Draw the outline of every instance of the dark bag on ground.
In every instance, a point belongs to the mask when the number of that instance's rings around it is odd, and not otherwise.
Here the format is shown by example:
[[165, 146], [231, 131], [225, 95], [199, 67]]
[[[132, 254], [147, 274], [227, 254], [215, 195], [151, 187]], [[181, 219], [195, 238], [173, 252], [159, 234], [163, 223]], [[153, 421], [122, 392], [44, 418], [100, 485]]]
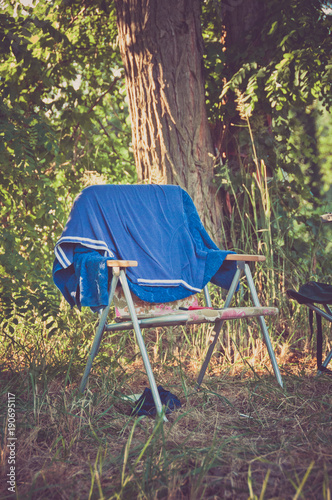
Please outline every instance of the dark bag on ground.
[[[145, 388], [143, 393], [138, 400], [135, 407], [132, 412], [132, 414], [140, 416], [143, 415], [152, 417], [156, 417], [156, 409], [152, 394], [151, 388]], [[166, 409], [165, 413], [168, 414], [176, 409], [181, 407], [181, 403], [177, 397], [169, 391], [165, 390], [162, 386], [158, 386], [158, 390], [162, 405], [165, 405]]]

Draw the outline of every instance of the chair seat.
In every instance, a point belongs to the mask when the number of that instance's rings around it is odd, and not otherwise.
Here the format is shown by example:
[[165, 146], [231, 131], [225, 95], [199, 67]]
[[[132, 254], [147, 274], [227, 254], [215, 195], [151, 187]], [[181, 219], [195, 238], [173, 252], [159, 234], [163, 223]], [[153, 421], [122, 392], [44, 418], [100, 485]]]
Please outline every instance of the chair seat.
[[[278, 314], [278, 309], [274, 307], [236, 307], [234, 308], [216, 309], [208, 308], [185, 310], [162, 311], [158, 312], [154, 311], [153, 315], [145, 315], [138, 317], [139, 323], [141, 328], [146, 328], [160, 326], [185, 325], [209, 323], [214, 323], [218, 321], [264, 316], [273, 316]], [[116, 318], [116, 323], [106, 325], [106, 331], [118, 331], [132, 328], [134, 323], [126, 318]]]
[[191, 310], [187, 311], [189, 316], [188, 323], [197, 323], [214, 322], [220, 320], [227, 320], [252, 317], [274, 315], [278, 314], [278, 309], [273, 307], [234, 307], [236, 308], [214, 309], [207, 308], [196, 310]]

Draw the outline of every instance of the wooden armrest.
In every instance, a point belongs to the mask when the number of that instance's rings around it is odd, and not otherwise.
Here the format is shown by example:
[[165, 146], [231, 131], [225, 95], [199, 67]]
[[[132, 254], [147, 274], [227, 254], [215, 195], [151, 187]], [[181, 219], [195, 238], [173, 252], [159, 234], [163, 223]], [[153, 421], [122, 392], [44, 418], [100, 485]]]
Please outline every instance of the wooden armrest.
[[121, 260], [108, 260], [107, 262], [107, 266], [110, 267], [117, 267], [121, 268], [132, 267], [136, 267], [138, 266], [138, 262], [137, 261]]
[[[259, 261], [261, 262], [266, 260], [266, 257], [261, 255], [241, 254], [228, 254], [225, 259], [225, 260], [234, 261]], [[139, 266], [137, 261], [127, 260], [108, 260], [107, 262], [107, 266], [110, 267], [135, 267]]]
[[234, 261], [259, 261], [261, 262], [266, 260], [266, 257], [261, 255], [240, 254], [228, 254], [225, 259], [225, 260]]

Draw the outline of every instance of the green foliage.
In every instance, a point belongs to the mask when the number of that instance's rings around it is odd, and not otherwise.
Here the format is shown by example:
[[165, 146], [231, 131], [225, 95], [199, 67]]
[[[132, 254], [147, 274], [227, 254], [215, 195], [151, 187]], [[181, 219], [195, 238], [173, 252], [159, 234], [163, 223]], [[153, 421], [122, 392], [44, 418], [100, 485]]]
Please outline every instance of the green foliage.
[[[247, 36], [247, 51], [239, 56], [238, 49], [235, 45], [228, 49], [226, 64], [235, 73], [226, 70], [227, 82], [222, 91], [222, 97], [230, 90], [238, 89], [250, 96], [249, 106], [251, 111], [258, 107], [264, 108], [266, 112], [279, 111], [278, 115], [285, 117], [289, 108], [309, 105], [316, 99], [320, 99], [325, 107], [329, 107], [331, 103], [331, 16], [323, 14], [321, 1], [317, 0], [307, 3], [296, 0], [291, 2], [271, 0], [265, 4], [265, 13], [261, 32], [258, 39], [252, 40], [257, 36], [257, 32], [254, 28]], [[237, 65], [228, 63], [234, 58], [239, 61]]]
[[[116, 40], [117, 34], [113, 2], [98, 0], [78, 2], [74, 1], [35, 2], [29, 8], [17, 2], [4, 0], [0, 17], [0, 163], [0, 246], [0, 309], [3, 316], [13, 318], [31, 308], [52, 319], [60, 303], [51, 283], [51, 271], [54, 244], [61, 232], [74, 197], [87, 184], [99, 182], [134, 182], [136, 177], [130, 144], [130, 123], [123, 79], [123, 71]], [[239, 242], [239, 235], [250, 234], [243, 244], [249, 251], [260, 250], [259, 245], [274, 241], [287, 259], [303, 258], [303, 269], [315, 270], [314, 255], [318, 239], [310, 246], [310, 237], [324, 234], [317, 222], [322, 209], [329, 210], [331, 170], [328, 158], [331, 121], [325, 109], [330, 102], [330, 16], [323, 16], [319, 0], [305, 4], [297, 0], [291, 2], [271, 0], [264, 4], [265, 20], [263, 27], [254, 26], [239, 47], [235, 45], [224, 51], [221, 41], [223, 14], [222, 3], [211, 0], [203, 3], [202, 27], [206, 49], [205, 60], [207, 102], [211, 118], [220, 137], [226, 129], [236, 136], [236, 148], [228, 152], [228, 163], [216, 165], [216, 180], [230, 199], [232, 211], [228, 214], [227, 241]], [[254, 175], [262, 159], [272, 177], [269, 195], [273, 214], [267, 214]], [[323, 268], [326, 232], [319, 251], [319, 263]], [[238, 166], [241, 157], [240, 170], [233, 170], [234, 161]], [[231, 9], [241, 9], [241, 5], [232, 4]], [[240, 218], [247, 210], [247, 221]]]
[[[324, 189], [323, 187], [324, 196], [331, 207], [332, 201], [332, 158], [331, 154], [332, 146], [332, 115], [325, 111], [324, 110], [319, 116], [317, 120], [317, 143], [319, 158], [319, 162], [321, 169], [323, 183]], [[328, 204], [326, 208], [328, 212]]]
[[[206, 89], [210, 119], [217, 134], [215, 141], [222, 156], [222, 162], [216, 165], [216, 180], [228, 199], [228, 216], [226, 220], [226, 241], [233, 239], [231, 234], [244, 234], [243, 214], [253, 217], [260, 205], [253, 206], [249, 194], [255, 182], [254, 178], [258, 163], [262, 160], [267, 168], [267, 177], [272, 208], [271, 221], [261, 220], [249, 240], [254, 244], [251, 250], [260, 248], [253, 243], [258, 232], [272, 231], [272, 241], [283, 242], [282, 256], [309, 270], [320, 269], [322, 273], [326, 264], [326, 234], [322, 234], [319, 215], [331, 210], [330, 201], [331, 169], [329, 165], [329, 138], [330, 116], [327, 110], [331, 105], [331, 56], [332, 50], [331, 15], [324, 13], [322, 2], [318, 0], [307, 3], [298, 0], [282, 1], [271, 0], [262, 4], [262, 13], [251, 13], [256, 22], [246, 31], [242, 13], [243, 7], [242, 2], [232, 3], [223, 9], [218, 2], [206, 2], [203, 11], [203, 26], [207, 65], [209, 72]], [[317, 248], [317, 234], [322, 235], [321, 248], [317, 255], [319, 266], [313, 265], [312, 249]], [[244, 30], [237, 43], [227, 44], [227, 36], [233, 40], [240, 29]], [[221, 40], [218, 52], [216, 43]], [[216, 89], [220, 90], [216, 99]]]
[[108, 8], [104, 2], [37, 2], [29, 8], [7, 0], [0, 16], [0, 139], [1, 164], [0, 173], [0, 217], [1, 223], [0, 290], [1, 294], [0, 309], [5, 317], [24, 310], [28, 307], [37, 308], [43, 314], [46, 306], [50, 316], [59, 299], [51, 291], [51, 270], [54, 244], [61, 231], [74, 197], [85, 185], [95, 182], [134, 182], [135, 172], [130, 146], [130, 128], [120, 58], [116, 43], [114, 8]]

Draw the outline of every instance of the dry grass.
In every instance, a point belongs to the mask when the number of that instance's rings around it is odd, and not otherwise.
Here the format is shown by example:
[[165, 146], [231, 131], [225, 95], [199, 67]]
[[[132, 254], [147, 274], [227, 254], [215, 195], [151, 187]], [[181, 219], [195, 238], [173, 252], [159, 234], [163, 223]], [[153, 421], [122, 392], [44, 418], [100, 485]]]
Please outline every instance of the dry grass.
[[[6, 371], [2, 375], [2, 414], [6, 414], [7, 393], [15, 393], [17, 429], [16, 468], [17, 494], [9, 496], [6, 482], [8, 470], [7, 426], [4, 420], [1, 465], [2, 480], [0, 498], [37, 499], [191, 499], [330, 499], [332, 476], [332, 379], [328, 376], [315, 377], [315, 366], [312, 353], [300, 355], [295, 350], [280, 344], [278, 361], [282, 367], [285, 389], [280, 388], [273, 377], [265, 350], [257, 337], [251, 344], [251, 358], [247, 349], [241, 353], [243, 360], [234, 350], [225, 356], [215, 356], [201, 390], [197, 392], [193, 389], [199, 363], [198, 331], [190, 351], [187, 344], [179, 342], [185, 333], [181, 330], [172, 332], [172, 338], [166, 336], [163, 331], [148, 332], [146, 337], [157, 382], [177, 395], [182, 403], [182, 408], [172, 414], [166, 424], [148, 418], [138, 419], [130, 416], [131, 406], [122, 399], [123, 394], [140, 393], [148, 383], [135, 345], [129, 336], [112, 340], [98, 357], [84, 398], [78, 398], [77, 389], [81, 368], [80, 356], [65, 355], [62, 373], [49, 363], [25, 366], [22, 358], [8, 360]], [[122, 345], [123, 351], [114, 363], [114, 342]]]

